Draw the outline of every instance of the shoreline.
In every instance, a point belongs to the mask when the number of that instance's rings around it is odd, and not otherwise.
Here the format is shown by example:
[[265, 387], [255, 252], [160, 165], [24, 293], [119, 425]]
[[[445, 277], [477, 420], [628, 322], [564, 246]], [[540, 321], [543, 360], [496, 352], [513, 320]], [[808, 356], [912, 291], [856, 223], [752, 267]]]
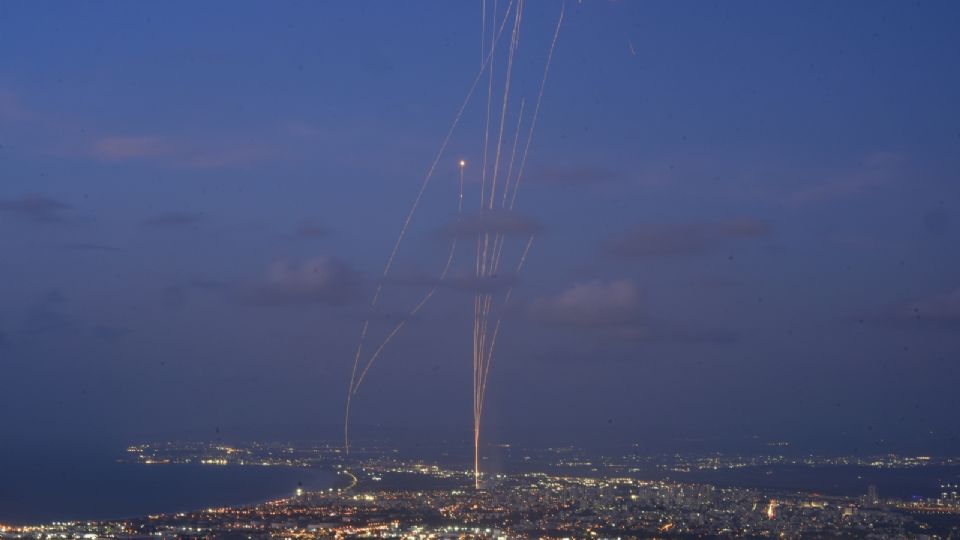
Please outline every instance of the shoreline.
[[[105, 467], [105, 463], [95, 463], [85, 470], [81, 467], [69, 467], [74, 476], [63, 483], [49, 485], [49, 492], [60, 496], [47, 498], [37, 487], [8, 484], [0, 493], [0, 508], [11, 511], [9, 516], [0, 514], [0, 526], [17, 527], [31, 527], [62, 523], [123, 521], [153, 515], [166, 515], [212, 508], [229, 508], [253, 506], [293, 497], [300, 482], [306, 490], [335, 488], [341, 480], [337, 470], [327, 467], [211, 465], [191, 464], [160, 464], [150, 465], [112, 461], [106, 483], [116, 479], [115, 486], [105, 485], [100, 474]], [[122, 511], [122, 515], [107, 515], [108, 509], [123, 503], [137, 507]], [[29, 489], [25, 503], [18, 498], [25, 488]], [[92, 495], [100, 496], [100, 503], [88, 503]], [[247, 493], [238, 499], [230, 498], [242, 490]], [[259, 488], [264, 492], [260, 496], [249, 492]], [[296, 472], [300, 472], [308, 478], [295, 479]], [[189, 494], [193, 500], [184, 503], [184, 494]], [[65, 508], [59, 512], [51, 507]], [[53, 517], [54, 513], [67, 517]], [[139, 493], [131, 497], [130, 492]]]

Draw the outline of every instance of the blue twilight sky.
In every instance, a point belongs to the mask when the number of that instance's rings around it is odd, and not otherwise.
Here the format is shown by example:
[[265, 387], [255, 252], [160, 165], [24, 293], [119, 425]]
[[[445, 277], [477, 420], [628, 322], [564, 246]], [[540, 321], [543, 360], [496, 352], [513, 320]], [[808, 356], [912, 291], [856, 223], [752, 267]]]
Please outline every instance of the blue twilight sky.
[[[960, 432], [957, 384], [960, 374], [960, 5], [953, 2], [649, 2], [568, 0], [514, 214], [483, 221], [475, 216], [480, 185], [487, 79], [482, 78], [419, 206], [373, 319], [371, 335], [382, 337], [440, 275], [456, 218], [459, 159], [465, 159], [466, 229], [498, 221], [508, 233], [504, 264], [513, 269], [530, 232], [537, 234], [524, 271], [497, 277], [515, 286], [490, 374], [487, 422], [491, 439], [536, 430], [560, 434], [601, 427], [621, 438], [642, 439], [652, 433], [885, 438], [953, 440]], [[266, 427], [294, 426], [306, 435], [337, 433], [361, 323], [388, 254], [418, 188], [481, 65], [482, 2], [348, 2], [0, 2], [0, 425], [6, 438], [19, 440], [126, 441], [177, 434], [258, 433]], [[366, 426], [470, 428], [473, 236], [461, 237], [449, 279], [376, 362], [354, 402], [355, 422]], [[562, 3], [544, 0], [525, 4], [508, 105], [506, 139], [511, 141], [521, 98], [528, 123]], [[486, 31], [505, 12], [508, 0], [487, 0]], [[494, 57], [494, 89], [502, 86], [507, 39]]]

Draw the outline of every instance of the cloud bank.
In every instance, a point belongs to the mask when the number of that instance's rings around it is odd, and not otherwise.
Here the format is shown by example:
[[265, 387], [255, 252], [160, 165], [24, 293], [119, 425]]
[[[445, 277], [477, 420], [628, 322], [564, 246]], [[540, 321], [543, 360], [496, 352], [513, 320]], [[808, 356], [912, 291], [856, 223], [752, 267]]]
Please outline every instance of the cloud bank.
[[644, 224], [635, 226], [624, 233], [609, 240], [606, 245], [607, 251], [613, 255], [630, 258], [687, 256], [704, 253], [717, 246], [729, 241], [763, 237], [772, 233], [772, 227], [766, 222], [750, 218], [742, 218], [722, 221], [669, 224]]

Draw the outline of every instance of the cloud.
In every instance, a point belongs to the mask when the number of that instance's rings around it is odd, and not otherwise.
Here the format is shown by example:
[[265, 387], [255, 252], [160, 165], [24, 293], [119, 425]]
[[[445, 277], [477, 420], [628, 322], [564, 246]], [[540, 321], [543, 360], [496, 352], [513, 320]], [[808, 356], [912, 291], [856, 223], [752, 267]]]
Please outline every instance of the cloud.
[[328, 236], [330, 233], [330, 229], [325, 226], [312, 222], [304, 222], [297, 228], [296, 232], [298, 236], [309, 238], [316, 238]]
[[230, 289], [230, 285], [225, 282], [217, 280], [204, 278], [191, 278], [173, 284], [165, 288], [163, 293], [169, 303], [177, 305], [181, 304], [186, 300], [188, 295], [195, 291], [220, 291]]
[[38, 337], [47, 335], [71, 332], [75, 327], [74, 321], [60, 310], [67, 301], [66, 297], [59, 289], [51, 289], [39, 296], [32, 307], [27, 309], [21, 322], [21, 333], [28, 337]]
[[533, 178], [537, 181], [552, 184], [573, 186], [592, 185], [607, 182], [615, 179], [619, 176], [612, 170], [602, 167], [581, 166], [583, 167], [554, 167], [541, 169]]
[[879, 176], [860, 174], [855, 174], [841, 177], [833, 181], [800, 189], [791, 194], [790, 201], [794, 204], [804, 204], [838, 199], [854, 195], [884, 183], [886, 179]]
[[263, 283], [246, 288], [242, 293], [242, 299], [249, 303], [259, 305], [292, 305], [319, 304], [340, 305], [355, 299], [359, 293], [360, 281], [359, 274], [346, 263], [332, 257], [316, 257], [298, 265], [286, 260], [277, 261], [269, 266]]
[[82, 154], [108, 162], [149, 161], [161, 162], [182, 167], [201, 168], [217, 168], [250, 164], [270, 157], [271, 153], [265, 145], [244, 141], [219, 139], [207, 137], [201, 140], [188, 140], [183, 138], [161, 135], [147, 134], [149, 135], [113, 135], [99, 138], [86, 147], [81, 149]]
[[141, 158], [156, 158], [170, 155], [173, 151], [170, 145], [163, 137], [155, 136], [112, 136], [99, 139], [93, 143], [93, 153], [97, 156], [109, 160], [123, 160]]
[[39, 306], [28, 311], [25, 316], [22, 323], [22, 332], [29, 337], [37, 337], [52, 334], [68, 332], [73, 329], [73, 323], [67, 316], [62, 313], [43, 306]]
[[143, 225], [151, 227], [178, 227], [195, 225], [199, 223], [203, 220], [203, 214], [183, 211], [169, 211], [153, 216], [143, 221]]
[[470, 292], [491, 293], [501, 292], [514, 285], [518, 282], [517, 274], [511, 272], [500, 272], [495, 275], [481, 278], [473, 274], [448, 275], [445, 279], [440, 279], [439, 276], [422, 274], [401, 276], [392, 276], [387, 279], [390, 283], [402, 286], [421, 287], [434, 287]]
[[529, 305], [529, 314], [532, 319], [545, 325], [569, 328], [596, 333], [606, 341], [610, 338], [631, 342], [654, 342], [684, 344], [725, 344], [737, 341], [738, 335], [728, 330], [695, 328], [652, 319], [644, 314], [638, 289], [630, 280], [622, 279], [611, 281], [596, 280], [577, 284], [555, 295], [539, 298]]
[[530, 305], [530, 312], [535, 320], [551, 325], [585, 327], [593, 327], [626, 324], [636, 319], [639, 307], [639, 294], [634, 284], [627, 280], [620, 280], [607, 282], [597, 280], [589, 282], [577, 284], [556, 295], [537, 299]]
[[895, 319], [902, 320], [911, 319], [934, 324], [951, 326], [960, 325], [960, 287], [949, 291], [943, 292], [909, 302], [895, 310]]
[[667, 224], [644, 224], [635, 226], [623, 234], [608, 241], [606, 247], [607, 251], [615, 255], [626, 257], [664, 257], [693, 255], [705, 252], [718, 244], [728, 240], [754, 238], [770, 235], [772, 231], [770, 225], [765, 222], [748, 218], [721, 221]]
[[30, 112], [21, 102], [17, 95], [4, 89], [0, 88], [0, 118], [8, 120], [21, 121], [28, 120], [31, 116]]
[[541, 227], [532, 219], [521, 215], [515, 212], [500, 210], [491, 210], [479, 214], [475, 214], [464, 217], [458, 222], [446, 226], [444, 230], [448, 235], [458, 237], [475, 237], [480, 233], [503, 234], [509, 236], [524, 236], [533, 234], [541, 231]]
[[902, 165], [905, 160], [902, 156], [890, 153], [876, 153], [866, 157], [856, 169], [845, 172], [825, 182], [806, 186], [789, 194], [788, 199], [792, 204], [799, 205], [822, 202], [850, 197], [894, 181], [902, 169]]
[[310, 259], [299, 264], [288, 260], [279, 260], [269, 265], [262, 280], [256, 283], [234, 283], [206, 278], [192, 278], [175, 283], [165, 288], [163, 293], [168, 303], [179, 306], [194, 292], [216, 293], [219, 298], [257, 306], [306, 305], [316, 304], [339, 305], [347, 303], [359, 297], [361, 282], [360, 274], [346, 263], [336, 258], [323, 256]]
[[228, 134], [218, 133], [184, 134], [131, 133], [86, 135], [84, 130], [77, 130], [75, 126], [90, 123], [89, 119], [67, 118], [28, 107], [14, 94], [0, 88], [0, 119], [13, 126], [19, 136], [19, 148], [31, 147], [35, 152], [73, 158], [79, 157], [114, 163], [137, 161], [150, 161], [183, 167], [204, 168], [242, 165], [259, 161], [274, 154], [281, 146], [264, 137], [259, 141], [252, 139], [261, 137], [260, 132]]
[[24, 195], [17, 199], [0, 199], [0, 213], [37, 223], [64, 223], [67, 219], [63, 214], [70, 209], [70, 205], [53, 198], [41, 195]]

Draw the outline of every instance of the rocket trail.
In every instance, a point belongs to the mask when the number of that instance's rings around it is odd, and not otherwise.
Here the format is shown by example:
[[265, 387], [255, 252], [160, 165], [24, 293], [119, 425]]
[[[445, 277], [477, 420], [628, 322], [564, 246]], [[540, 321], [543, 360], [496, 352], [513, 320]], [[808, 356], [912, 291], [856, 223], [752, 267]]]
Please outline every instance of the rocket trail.
[[[499, 315], [491, 330], [490, 319], [493, 308], [494, 293], [477, 291], [474, 298], [473, 349], [473, 379], [474, 391], [473, 408], [474, 470], [475, 488], [480, 488], [479, 446], [486, 390], [494, 352], [502, 321]], [[522, 107], [517, 119], [510, 160], [502, 187], [499, 208], [505, 210], [513, 210], [517, 199], [540, 109], [543, 95], [565, 11], [563, 3], [550, 46], [516, 178], [511, 185], [511, 180], [522, 121]], [[518, 0], [504, 80], [504, 89], [494, 161], [489, 189], [484, 178], [481, 190], [482, 205], [488, 210], [494, 210], [502, 158], [503, 140], [512, 71], [513, 55], [517, 47], [523, 0]], [[481, 239], [478, 235], [476, 273], [480, 281], [496, 276], [501, 263], [505, 238], [502, 232], [494, 233], [492, 248], [490, 244], [490, 232], [484, 232]], [[519, 273], [527, 257], [534, 239], [531, 235], [523, 251], [517, 269]], [[484, 165], [486, 165], [489, 116], [489, 111], [485, 130]], [[512, 291], [512, 286], [503, 297], [503, 304], [509, 301]], [[484, 206], [482, 202], [488, 188], [489, 198]]]
[[[476, 77], [455, 117], [453, 122], [444, 139], [428, 171], [423, 180], [411, 207], [404, 221], [399, 234], [389, 256], [383, 272], [383, 277], [388, 276], [396, 255], [414, 216], [424, 193], [432, 178], [438, 164], [463, 114], [482, 75], [482, 70]], [[507, 19], [505, 17], [499, 29], [493, 39], [491, 51], [487, 58], [486, 62], [492, 66], [495, 46], [502, 32]], [[383, 288], [383, 279], [378, 285], [371, 304], [376, 305]]]
[[[486, 56], [469, 88], [467, 93], [442, 143], [423, 180], [416, 196], [406, 217], [385, 265], [383, 273], [378, 283], [369, 307], [370, 313], [376, 309], [382, 292], [384, 282], [389, 273], [395, 258], [424, 193], [432, 178], [437, 166], [479, 83], [487, 66], [491, 62], [495, 51], [494, 47], [501, 37], [508, 18], [505, 16], [499, 26], [491, 37], [492, 44], [490, 53]], [[357, 373], [359, 369], [363, 346], [366, 340], [370, 322], [369, 315], [362, 325], [347, 395], [345, 411], [344, 432], [344, 444], [345, 452], [349, 455], [349, 422], [352, 397], [357, 392]], [[514, 0], [510, 0], [507, 13], [512, 5]]]
[[[394, 325], [372, 349], [371, 353], [365, 355], [372, 314], [376, 312], [387, 280], [406, 234], [442, 158], [478, 86], [485, 77], [487, 94], [484, 105], [479, 178], [479, 207], [481, 219], [495, 211], [510, 212], [515, 208], [539, 115], [545, 88], [565, 13], [565, 2], [561, 7], [549, 47], [536, 99], [524, 137], [522, 133], [524, 126], [525, 100], [521, 98], [513, 129], [507, 129], [516, 55], [519, 45], [525, 0], [510, 0], [501, 15], [499, 0], [493, 0], [490, 10], [491, 25], [487, 24], [487, 0], [483, 0], [481, 14], [481, 63], [472, 83], [420, 185], [393, 244], [369, 306], [368, 316], [362, 325], [347, 393], [344, 423], [344, 447], [348, 454], [350, 449], [349, 426], [352, 401], [373, 366], [392, 341], [427, 304], [447, 278], [456, 258], [458, 236], [452, 239], [449, 252], [439, 278], [416, 302], [405, 317]], [[475, 488], [481, 485], [480, 456], [480, 441], [487, 385], [503, 320], [503, 308], [512, 300], [513, 284], [502, 294], [487, 286], [496, 279], [504, 257], [507, 236], [505, 231], [483, 227], [477, 232], [474, 271], [478, 286], [473, 296], [472, 357], [474, 472]], [[510, 37], [502, 69], [496, 70], [498, 46], [507, 24], [512, 19]], [[459, 189], [457, 207], [457, 223], [461, 222], [463, 213], [465, 160], [459, 161]], [[531, 235], [523, 248], [514, 275], [522, 271], [535, 237]], [[494, 82], [503, 77], [499, 101], [495, 103]], [[504, 153], [508, 144], [509, 158]], [[500, 109], [495, 116], [494, 105]]]
[[497, 144], [497, 150], [493, 167], [488, 208], [493, 210], [502, 152], [504, 130], [509, 100], [509, 94], [515, 53], [518, 44], [520, 24], [522, 16], [522, 12], [523, 0], [518, 0], [509, 50], [507, 67], [505, 76]]
[[[481, 387], [482, 389], [479, 408], [482, 415], [482, 412], [486, 386], [489, 373], [489, 369], [492, 362], [492, 357], [502, 319], [499, 316], [495, 324], [488, 355], [487, 363]], [[521, 271], [534, 241], [535, 235], [531, 235], [523, 251], [515, 272], [518, 275]], [[508, 304], [512, 295], [513, 285], [505, 293], [503, 301], [504, 306]]]
[[523, 155], [521, 161], [513, 195], [511, 199], [510, 208], [514, 208], [521, 179], [524, 172], [529, 150], [540, 109], [545, 86], [548, 78], [549, 72], [561, 25], [564, 17], [565, 7], [565, 2], [561, 7], [559, 18], [555, 30], [549, 51], [534, 110]]
[[[415, 315], [424, 307], [439, 288], [439, 283], [446, 279], [455, 257], [457, 245], [457, 237], [454, 235], [445, 264], [437, 283], [433, 285], [403, 320], [396, 324], [392, 331], [388, 333], [367, 363], [354, 386], [353, 395], [355, 395], [370, 368], [380, 354], [393, 338], [405, 325]], [[461, 160], [459, 168], [459, 186], [457, 223], [461, 222], [462, 216], [465, 161]]]

